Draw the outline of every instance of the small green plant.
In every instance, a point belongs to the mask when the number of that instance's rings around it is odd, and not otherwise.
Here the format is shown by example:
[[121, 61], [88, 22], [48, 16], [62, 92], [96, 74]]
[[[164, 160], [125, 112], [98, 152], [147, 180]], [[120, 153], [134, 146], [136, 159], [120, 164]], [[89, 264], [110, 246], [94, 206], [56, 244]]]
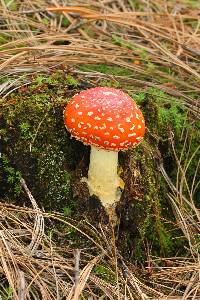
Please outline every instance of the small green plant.
[[2, 161], [3, 171], [6, 176], [7, 180], [7, 182], [12, 189], [13, 189], [15, 196], [19, 196], [21, 194], [22, 190], [20, 182], [21, 177], [21, 173], [18, 171], [12, 166], [11, 165], [10, 161], [4, 153], [1, 158]]
[[111, 87], [116, 88], [120, 88], [120, 83], [118, 81], [108, 80], [102, 80], [101, 83], [102, 86]]
[[188, 7], [191, 7], [195, 9], [200, 9], [200, 5], [199, 1], [193, 0], [183, 0], [183, 3], [186, 5], [188, 5]]
[[46, 82], [47, 78], [45, 76], [39, 75], [35, 78], [35, 83], [39, 85], [40, 85]]
[[32, 138], [32, 133], [30, 131], [31, 125], [27, 122], [29, 121], [25, 122], [24, 122], [19, 125], [20, 131], [21, 131], [21, 135], [23, 139], [27, 140], [31, 138]]
[[71, 207], [67, 206], [66, 206], [62, 209], [63, 211], [64, 216], [68, 217], [72, 214], [72, 210]]
[[132, 71], [122, 67], [114, 66], [103, 64], [97, 64], [99, 65], [93, 64], [95, 65], [84, 65], [79, 67], [80, 70], [85, 71], [90, 71], [90, 72], [94, 71], [99, 72], [105, 74], [117, 76], [130, 76], [132, 75]]
[[116, 279], [115, 274], [108, 269], [108, 268], [103, 265], [98, 265], [94, 268], [93, 272], [100, 277], [108, 282], [110, 282], [110, 283], [114, 284], [116, 283]]
[[[7, 41], [7, 38], [3, 36], [3, 33], [1, 33], [0, 40], [0, 45], [4, 45]], [[1, 82], [4, 80], [2, 79], [0, 81]]]
[[50, 21], [49, 19], [45, 17], [45, 18], [42, 19], [42, 23], [45, 25], [49, 25]]
[[16, 11], [18, 7], [17, 2], [16, 0], [4, 0], [4, 1], [6, 5], [9, 10]]
[[68, 75], [66, 78], [66, 84], [69, 85], [76, 87], [80, 84], [79, 83], [78, 80], [73, 77], [74, 76]]
[[63, 17], [62, 20], [61, 25], [62, 27], [66, 27], [70, 25], [71, 24], [69, 20], [65, 17]]
[[9, 285], [8, 287], [3, 289], [3, 292], [1, 289], [0, 294], [0, 300], [12, 300], [13, 298], [13, 290], [11, 286]]

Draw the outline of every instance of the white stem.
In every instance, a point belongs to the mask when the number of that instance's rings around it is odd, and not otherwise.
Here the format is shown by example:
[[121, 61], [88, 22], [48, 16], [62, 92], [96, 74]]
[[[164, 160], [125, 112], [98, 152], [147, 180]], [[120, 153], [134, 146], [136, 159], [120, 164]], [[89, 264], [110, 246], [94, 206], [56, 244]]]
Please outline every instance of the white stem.
[[93, 146], [91, 147], [90, 162], [87, 182], [89, 187], [90, 195], [94, 195], [98, 196], [101, 201], [103, 206], [107, 208], [112, 205], [119, 200], [121, 194], [118, 189], [119, 185], [119, 178], [117, 174], [118, 160], [118, 152], [99, 149]]

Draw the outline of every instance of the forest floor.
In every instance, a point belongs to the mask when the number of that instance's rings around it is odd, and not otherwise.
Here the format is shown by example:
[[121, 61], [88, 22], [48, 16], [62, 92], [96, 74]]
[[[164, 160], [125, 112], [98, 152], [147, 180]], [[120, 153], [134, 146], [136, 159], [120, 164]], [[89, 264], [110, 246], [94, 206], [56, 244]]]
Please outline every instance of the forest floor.
[[[200, 3], [195, 0], [166, 1], [162, 0], [143, 1], [139, 0], [72, 0], [66, 1], [26, 0], [1, 0], [0, 7], [0, 240], [0, 300], [50, 299], [85, 299], [89, 300], [104, 299], [200, 299], [200, 104], [199, 99], [200, 85]], [[96, 86], [105, 86], [123, 89], [136, 101], [144, 114], [146, 125], [145, 139], [138, 147], [119, 154], [119, 173], [125, 184], [122, 196], [116, 208], [118, 220], [116, 227], [111, 224], [99, 200], [89, 195], [88, 187], [80, 178], [87, 176], [90, 148], [71, 138], [63, 123], [63, 110], [70, 98], [79, 91]]]

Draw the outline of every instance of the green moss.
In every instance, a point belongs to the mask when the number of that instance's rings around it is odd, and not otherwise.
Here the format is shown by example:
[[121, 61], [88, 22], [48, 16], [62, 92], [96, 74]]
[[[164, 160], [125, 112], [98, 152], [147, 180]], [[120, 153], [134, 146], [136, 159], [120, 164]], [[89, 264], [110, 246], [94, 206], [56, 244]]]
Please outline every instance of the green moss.
[[183, 127], [186, 126], [189, 128], [190, 126], [189, 122], [186, 122], [187, 118], [187, 111], [184, 106], [183, 101], [174, 97], [170, 96], [162, 91], [154, 88], [149, 88], [144, 92], [136, 94], [131, 94], [132, 98], [136, 100], [139, 105], [143, 106], [144, 110], [144, 114], [147, 125], [149, 129], [153, 131], [162, 139], [168, 138], [171, 129], [176, 136], [179, 136]]
[[183, 3], [189, 7], [192, 8], [196, 9], [200, 9], [200, 3], [198, 1], [194, 0], [183, 0]]
[[3, 154], [1, 158], [2, 165], [2, 169], [0, 173], [0, 177], [3, 177], [4, 174], [7, 183], [7, 187], [10, 193], [11, 190], [13, 195], [16, 196], [16, 197], [20, 195], [22, 191], [20, 181], [21, 175], [20, 171], [19, 171], [13, 167], [11, 162], [5, 154]]
[[79, 85], [79, 81], [72, 76], [70, 75], [69, 74], [66, 78], [66, 84], [72, 86], [77, 87]]
[[41, 24], [48, 25], [49, 25], [50, 21], [47, 17], [43, 17], [45, 18], [42, 18], [41, 22], [43, 23]]
[[38, 173], [39, 183], [42, 188], [45, 189], [45, 199], [44, 206], [53, 208], [55, 203], [56, 198], [56, 204], [59, 208], [65, 205], [65, 199], [69, 193], [70, 185], [70, 175], [68, 171], [64, 169], [65, 161], [65, 157], [63, 151], [60, 150], [59, 147], [49, 146], [47, 151], [43, 151], [43, 154], [38, 157]]
[[3, 169], [2, 174], [8, 174], [6, 180], [10, 188], [5, 191], [4, 197], [10, 197], [13, 189], [14, 194], [19, 194], [18, 185], [14, 185], [18, 172], [22, 173], [22, 175], [27, 181], [33, 193], [38, 199], [42, 200], [42, 205], [47, 209], [51, 210], [66, 206], [70, 193], [70, 174], [73, 163], [73, 152], [70, 141], [69, 137], [64, 127], [63, 120], [63, 112], [64, 106], [67, 102], [64, 89], [60, 95], [56, 87], [66, 85], [66, 75], [59, 72], [47, 77], [41, 75], [36, 77], [34, 82], [24, 91], [18, 91], [10, 95], [13, 105], [3, 107], [3, 112], [2, 119], [5, 126], [1, 129], [4, 146], [3, 151]]
[[112, 284], [116, 284], [116, 277], [115, 273], [110, 270], [105, 266], [102, 264], [100, 264], [96, 266], [95, 267], [93, 270], [94, 273], [99, 277], [103, 279], [109, 283]]
[[[130, 151], [126, 160], [128, 163], [124, 165], [125, 162], [120, 161], [126, 171], [125, 182], [125, 200], [123, 198], [120, 210], [123, 217], [121, 221], [121, 232], [119, 236], [119, 245], [121, 239], [124, 242], [121, 249], [124, 255], [133, 255], [134, 259], [145, 261], [147, 247], [151, 244], [151, 254], [158, 256], [163, 256], [172, 255], [181, 248], [183, 250], [187, 239], [180, 238], [182, 232], [173, 227], [174, 219], [172, 209], [168, 201], [168, 187], [159, 169], [160, 165], [164, 165], [164, 167], [172, 181], [176, 185], [177, 166], [173, 150], [171, 144], [172, 138], [175, 146], [177, 157], [180, 157], [182, 150], [182, 164], [186, 163], [197, 148], [200, 134], [198, 121], [194, 122], [195, 116], [190, 116], [182, 100], [174, 98], [159, 90], [154, 88], [148, 88], [143, 92], [139, 92], [135, 94], [130, 93], [142, 110], [145, 117], [147, 130], [145, 140], [139, 147]], [[199, 150], [187, 171], [188, 184], [191, 185], [198, 165]], [[189, 194], [183, 183], [183, 192], [187, 198]], [[185, 137], [188, 140], [187, 145], [183, 151], [183, 147], [185, 142]], [[184, 138], [180, 138], [183, 134], [183, 130], [187, 133]], [[198, 197], [194, 197], [198, 206]], [[197, 170], [197, 177], [200, 176], [199, 170]], [[197, 191], [195, 195], [200, 192], [199, 186]], [[126, 232], [123, 236], [123, 230]]]
[[128, 2], [131, 7], [131, 9], [132, 7], [134, 12], [135, 10], [138, 11], [143, 11], [145, 8], [144, 3], [140, 1], [134, 0], [128, 0]]
[[67, 18], [63, 17], [62, 19], [61, 26], [66, 27], [70, 25], [71, 24], [69, 20]]
[[[144, 183], [146, 187], [144, 198], [146, 205], [145, 209], [146, 215], [139, 227], [140, 238], [137, 239], [137, 257], [141, 258], [144, 254], [143, 242], [148, 240], [154, 250], [155, 255], [169, 255], [180, 248], [180, 243], [184, 244], [185, 240], [173, 239], [172, 230], [174, 230], [169, 220], [173, 221], [173, 214], [167, 200], [167, 186], [158, 169], [160, 163], [163, 164], [172, 181], [176, 184], [177, 165], [174, 159], [174, 154], [171, 145], [171, 139], [173, 139], [175, 144], [177, 158], [181, 155], [185, 141], [185, 139], [180, 139], [184, 129], [187, 133], [188, 145], [191, 144], [191, 147], [186, 147], [182, 155], [183, 159], [182, 164], [187, 163], [187, 157], [190, 158], [192, 154], [198, 146], [200, 132], [198, 129], [198, 121], [194, 123], [195, 117], [191, 118], [181, 100], [170, 96], [163, 92], [156, 89], [149, 88], [143, 93], [139, 93], [133, 96], [141, 107], [143, 111], [149, 133], [146, 137], [146, 142], [143, 149], [146, 153], [145, 158], [141, 157], [139, 159], [142, 165], [144, 171], [143, 175]], [[198, 153], [187, 171], [188, 184], [191, 185], [195, 174], [198, 163]], [[182, 187], [186, 197], [189, 196], [186, 187]], [[180, 236], [180, 232], [175, 229], [176, 237]], [[148, 160], [148, 153], [151, 153], [151, 158]], [[194, 127], [192, 130], [191, 121]], [[189, 143], [190, 138], [193, 141]], [[196, 199], [197, 206], [199, 204]], [[197, 169], [198, 176], [200, 175]], [[200, 191], [198, 187], [198, 194]], [[190, 148], [188, 153], [188, 148]]]
[[111, 66], [104, 64], [100, 64], [96, 65], [84, 65], [79, 67], [80, 70], [85, 71], [90, 71], [90, 72], [94, 71], [99, 72], [105, 74], [113, 75], [118, 76], [128, 76], [132, 75], [132, 71], [125, 68], [120, 67], [116, 66]]
[[[66, 75], [62, 73], [64, 72], [58, 71], [48, 76], [42, 75], [38, 75], [35, 79], [34, 84], [31, 85], [30, 89], [36, 90], [35, 89], [44, 87], [47, 91], [48, 93], [50, 92], [49, 88], [50, 86], [53, 87], [61, 88], [61, 82], [67, 89], [70, 85], [70, 87], [78, 87], [80, 83], [79, 82], [75, 77], [70, 74]], [[45, 98], [48, 95], [44, 95]], [[58, 92], [57, 90], [56, 93]]]
[[6, 286], [8, 287], [4, 287], [3, 290], [0, 291], [0, 299], [3, 300], [9, 300], [13, 299], [13, 288], [9, 285]]
[[17, 1], [13, 0], [4, 0], [4, 1], [6, 5], [9, 10], [15, 11], [19, 8], [18, 7]]
[[120, 88], [121, 86], [119, 82], [118, 81], [108, 80], [101, 80], [100, 82], [102, 83], [99, 85], [103, 86], [115, 88]]
[[[5, 35], [4, 37], [2, 33], [1, 32], [0, 39], [0, 45], [4, 45], [8, 40], [8, 39]], [[0, 79], [0, 82], [2, 82], [2, 79]]]
[[133, 150], [132, 154], [136, 163], [135, 168], [137, 171], [137, 161], [140, 165], [140, 174], [141, 186], [143, 186], [143, 190], [141, 196], [136, 201], [135, 205], [135, 209], [139, 215], [143, 217], [138, 219], [138, 234], [135, 241], [135, 254], [134, 258], [138, 260], [145, 260], [146, 250], [144, 246], [146, 240], [152, 246], [154, 255], [168, 255], [172, 252], [173, 248], [171, 241], [171, 237], [162, 221], [163, 216], [162, 207], [167, 204], [162, 202], [164, 197], [164, 202], [166, 202], [165, 196], [164, 192], [161, 187], [164, 180], [161, 178], [157, 177], [158, 170], [154, 160], [152, 160], [152, 157], [147, 153], [153, 150], [146, 144], [139, 149]]

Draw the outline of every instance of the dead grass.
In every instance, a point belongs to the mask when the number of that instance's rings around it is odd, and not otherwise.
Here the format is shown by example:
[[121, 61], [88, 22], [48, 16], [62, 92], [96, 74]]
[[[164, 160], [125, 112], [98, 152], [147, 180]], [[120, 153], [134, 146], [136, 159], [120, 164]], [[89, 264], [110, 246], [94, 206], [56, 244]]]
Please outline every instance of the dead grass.
[[[3, 40], [0, 46], [0, 74], [3, 76], [12, 74], [12, 78], [39, 72], [47, 73], [57, 66], [64, 69], [71, 67], [75, 73], [79, 65], [98, 63], [120, 66], [133, 71], [132, 79], [134, 86], [144, 87], [151, 85], [164, 90], [168, 93], [183, 96], [190, 107], [199, 114], [199, 103], [190, 98], [191, 93], [199, 94], [199, 59], [200, 55], [199, 18], [195, 9], [188, 8], [181, 3], [174, 6], [169, 3], [167, 7], [162, 6], [159, 1], [154, 1], [146, 7], [142, 1], [140, 5], [142, 10], [138, 11], [127, 1], [91, 1], [87, 4], [81, 1], [72, 1], [72, 5], [61, 7], [60, 3], [54, 0], [50, 8], [45, 1], [27, 1], [23, 3], [15, 1], [10, 1], [10, 10], [2, 0], [1, 12], [3, 19], [0, 31]], [[12, 3], [15, 3], [15, 10], [12, 10]], [[137, 82], [138, 77], [144, 80]], [[169, 73], [168, 68], [174, 71]], [[170, 86], [171, 81], [175, 84]]]
[[[63, 2], [54, 0], [50, 2], [41, 0], [29, 1], [9, 1], [1, 0], [0, 12], [1, 16], [0, 31], [0, 75], [3, 82], [0, 87], [1, 92], [5, 99], [8, 92], [30, 82], [30, 77], [26, 76], [37, 73], [50, 73], [52, 69], [59, 67], [96, 81], [107, 76], [101, 73], [80, 71], [78, 67], [83, 64], [104, 64], [123, 67], [132, 71], [131, 77], [115, 76], [118, 81], [131, 83], [135, 89], [143, 89], [149, 86], [154, 86], [172, 95], [183, 99], [187, 108], [198, 118], [200, 117], [200, 105], [198, 100], [200, 76], [200, 34], [199, 30], [200, 18], [196, 9], [187, 6], [186, 1], [164, 1], [160, 0], [146, 1], [137, 1], [137, 6], [131, 1], [104, 0], [100, 1], [68, 1], [68, 6], [61, 7]], [[187, 171], [198, 149], [186, 160], [186, 164], [182, 164], [182, 157], [177, 157], [174, 146], [174, 153], [177, 164], [177, 183], [173, 184], [161, 164], [160, 170], [170, 188], [168, 196], [169, 202], [173, 209], [177, 224], [182, 230], [183, 234], [188, 241], [187, 257], [157, 258], [149, 256], [148, 268], [139, 270], [137, 266], [124, 261], [115, 247], [115, 239], [110, 228], [99, 227], [99, 232], [90, 224], [85, 224], [82, 230], [75, 221], [64, 218], [62, 214], [48, 214], [40, 210], [24, 181], [21, 182], [29, 198], [33, 208], [18, 207], [0, 202], [0, 283], [2, 296], [6, 294], [5, 286], [9, 287], [12, 295], [9, 299], [158, 299], [200, 299], [199, 279], [200, 275], [199, 244], [200, 216], [193, 200], [193, 194], [199, 184], [199, 179], [194, 176], [192, 186], [188, 186]], [[70, 246], [57, 245], [54, 239], [59, 233], [52, 234], [49, 225], [55, 222], [74, 230], [89, 241], [91, 249], [84, 248], [77, 252]], [[107, 265], [107, 272], [112, 280], [103, 279], [93, 272], [94, 266]], [[185, 188], [189, 197], [185, 197], [184, 192]], [[174, 72], [167, 72], [168, 68]]]
[[[81, 229], [71, 220], [64, 218], [62, 214], [49, 214], [41, 211], [23, 179], [22, 178], [21, 183], [33, 207], [32, 209], [19, 207], [12, 205], [0, 203], [1, 216], [0, 231], [0, 243], [1, 263], [0, 267], [1, 277], [1, 290], [3, 291], [7, 283], [12, 290], [13, 299], [28, 299], [32, 297], [36, 299], [68, 299], [79, 299], [80, 295], [85, 299], [99, 299], [99, 294], [103, 295], [101, 299], [124, 299], [125, 293], [128, 299], [147, 299], [147, 294], [156, 297], [165, 296], [161, 292], [149, 287], [137, 278], [138, 271], [136, 267], [126, 265], [116, 248], [114, 237], [110, 236], [110, 230], [100, 226], [98, 231], [91, 224], [87, 224]], [[83, 237], [89, 240], [91, 244], [90, 249], [83, 249], [75, 250], [69, 246], [57, 246], [53, 239], [58, 233], [49, 226], [44, 231], [44, 225], [47, 221], [50, 224], [57, 223], [64, 227], [73, 228], [80, 239], [82, 235]], [[109, 283], [109, 278], [106, 280], [92, 273], [93, 268], [101, 264], [106, 264], [107, 276], [111, 276], [113, 284]], [[86, 234], [87, 230], [90, 234]]]

